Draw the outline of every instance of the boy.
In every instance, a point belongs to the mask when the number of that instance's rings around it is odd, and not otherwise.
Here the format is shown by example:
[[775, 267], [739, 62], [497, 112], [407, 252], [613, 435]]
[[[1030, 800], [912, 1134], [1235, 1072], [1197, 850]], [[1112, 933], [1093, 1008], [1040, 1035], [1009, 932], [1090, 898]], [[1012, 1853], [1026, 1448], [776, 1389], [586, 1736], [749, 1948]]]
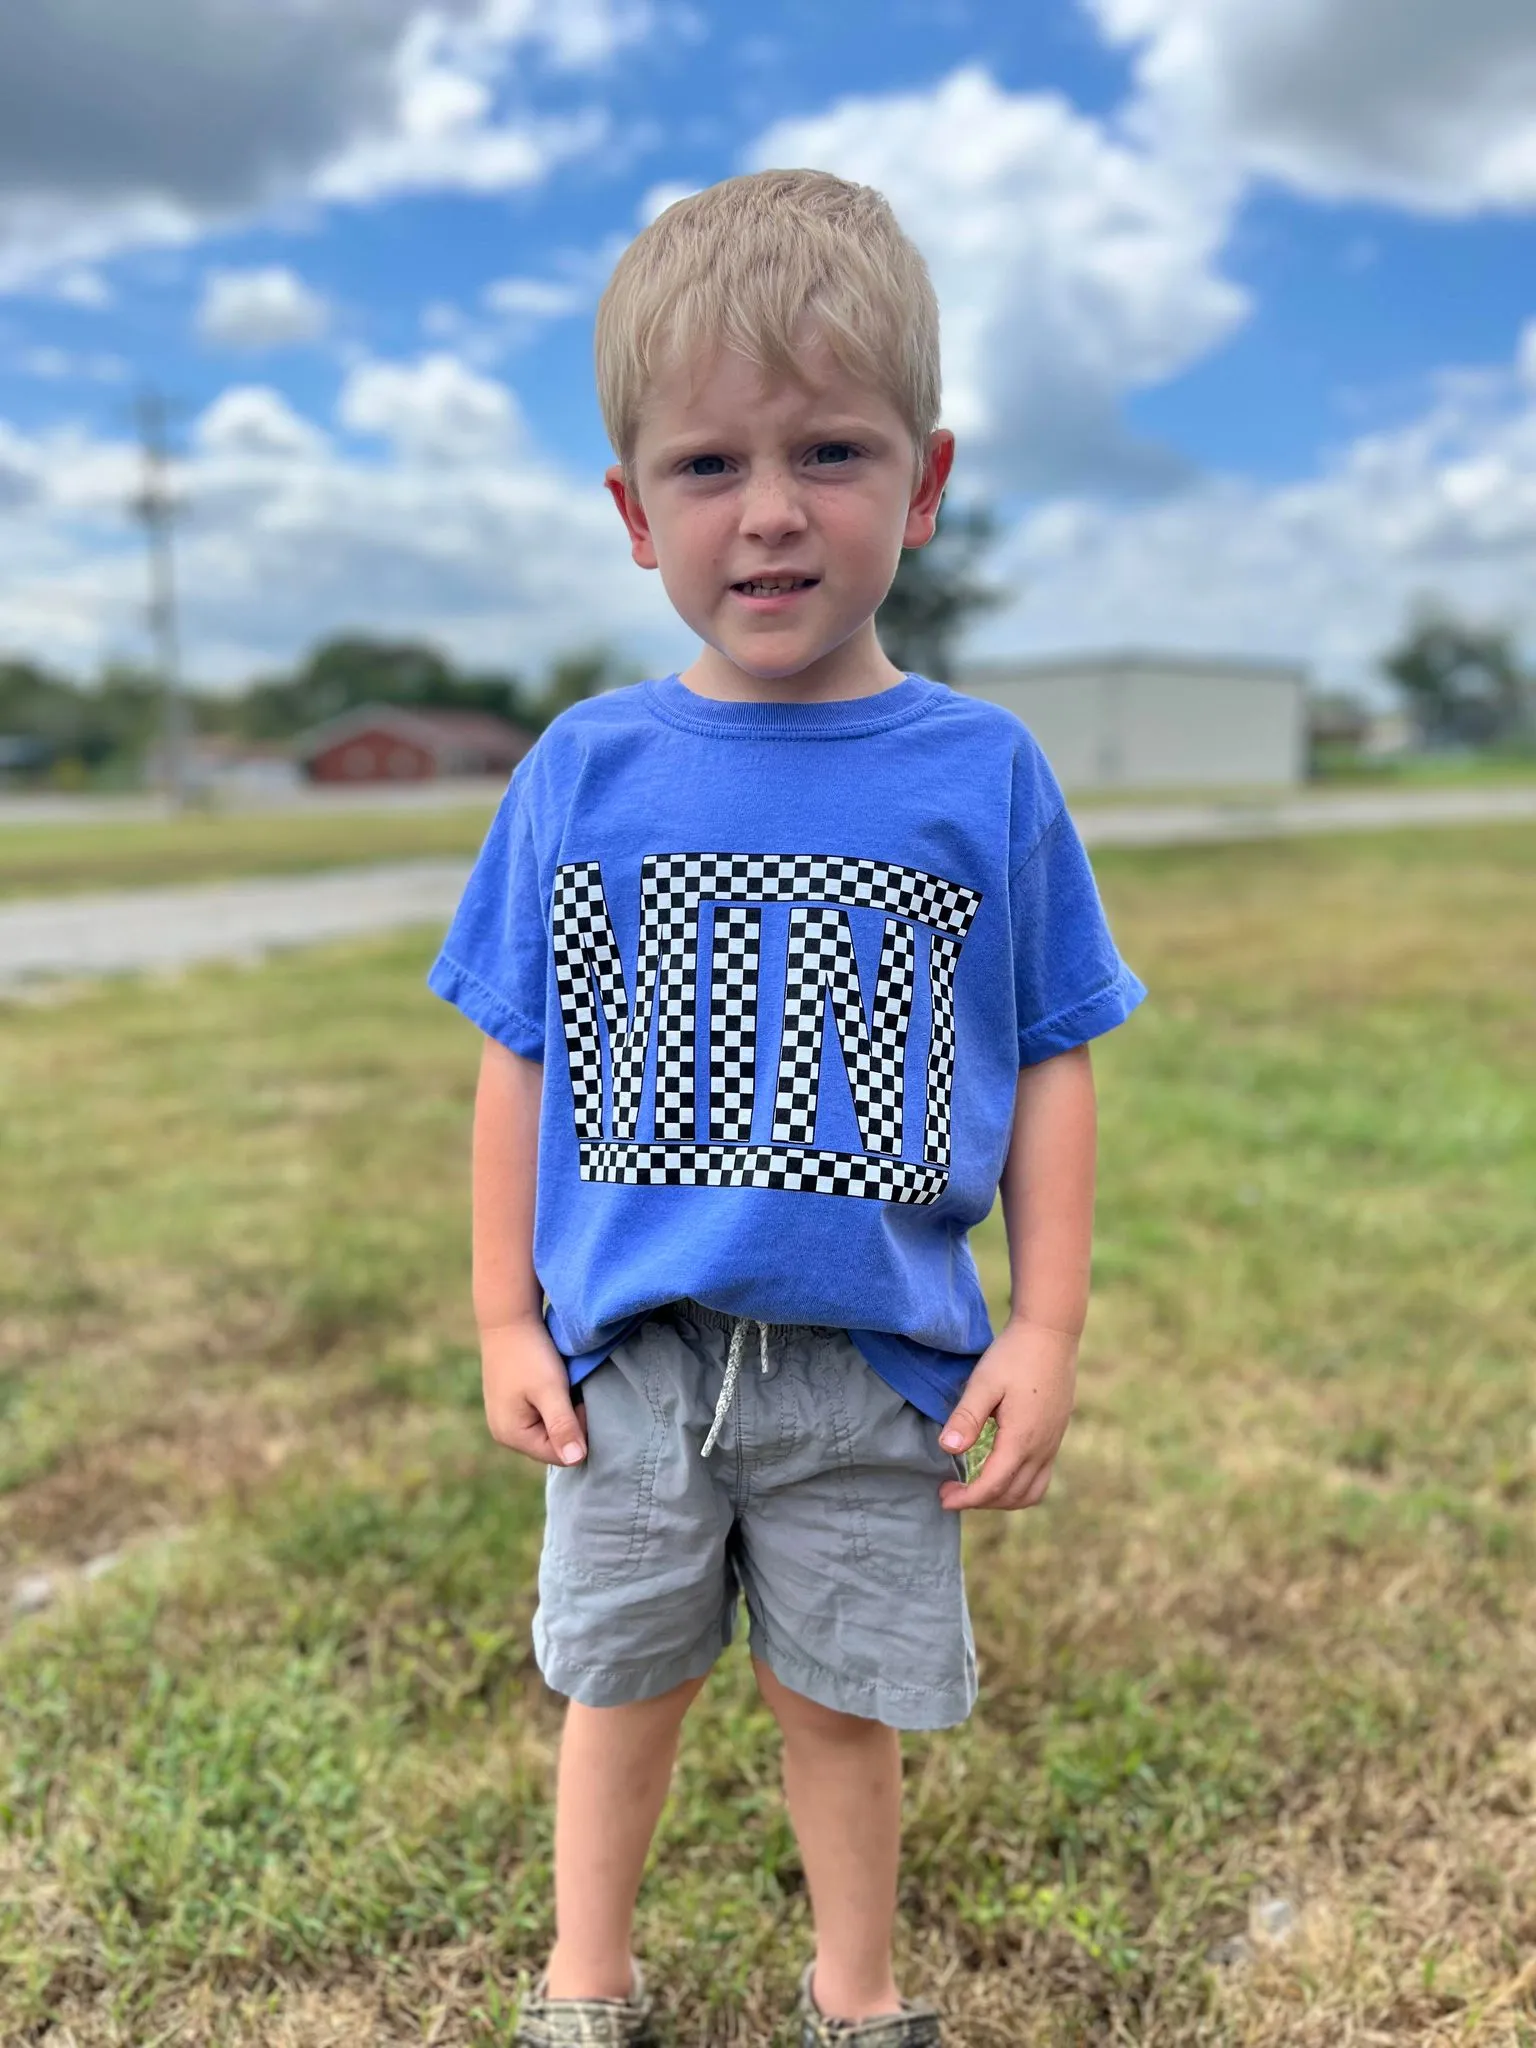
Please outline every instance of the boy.
[[[975, 1663], [960, 1564], [959, 1509], [1037, 1505], [1068, 1422], [1088, 1286], [1096, 1119], [1087, 1040], [1121, 1022], [1146, 993], [1115, 952], [1082, 848], [1040, 751], [1015, 718], [892, 665], [872, 623], [903, 549], [928, 542], [954, 455], [939, 427], [937, 308], [925, 266], [878, 193], [816, 172], [769, 172], [728, 181], [669, 207], [621, 257], [597, 317], [598, 391], [618, 462], [605, 475], [640, 567], [655, 569], [702, 650], [684, 673], [611, 693], [562, 714], [515, 773], [430, 981], [486, 1033], [474, 1131], [474, 1288], [488, 1420], [497, 1440], [551, 1466], [534, 1644], [546, 1682], [569, 1697], [555, 1805], [555, 1948], [521, 2019], [519, 2042], [632, 2048], [651, 2039], [649, 1999], [630, 1951], [632, 1909], [686, 1713], [746, 1599], [757, 1681], [783, 1732], [785, 1784], [815, 1917], [816, 1952], [800, 1986], [802, 2043], [929, 2048], [941, 2038], [934, 2008], [900, 1998], [891, 1966], [900, 1813], [900, 1731], [957, 1724], [974, 1704]], [[994, 1338], [966, 1239], [1000, 1187], [1010, 1246], [1012, 1315]], [[964, 1455], [995, 1416], [995, 1445], [969, 1484]]]

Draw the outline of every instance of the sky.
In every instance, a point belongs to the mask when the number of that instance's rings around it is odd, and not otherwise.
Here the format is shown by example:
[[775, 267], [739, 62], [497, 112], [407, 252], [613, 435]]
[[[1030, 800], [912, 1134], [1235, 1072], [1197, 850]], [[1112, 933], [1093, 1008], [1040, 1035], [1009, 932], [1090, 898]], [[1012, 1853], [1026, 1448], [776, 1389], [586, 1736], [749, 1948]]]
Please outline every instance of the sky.
[[839, 0], [762, 0], [750, 10], [695, 0], [54, 0], [0, 13], [0, 649], [88, 677], [106, 661], [148, 659], [142, 544], [127, 510], [137, 484], [136, 404], [147, 388], [164, 394], [173, 426], [186, 670], [199, 685], [232, 689], [345, 629], [434, 640], [465, 662], [537, 676], [558, 653], [604, 643], [638, 671], [667, 672], [694, 649], [654, 576], [635, 568], [601, 480], [608, 451], [590, 377], [593, 307], [619, 251], [673, 197], [746, 169], [809, 164], [880, 187], [929, 262], [942, 306], [946, 419], [960, 442], [952, 494], [993, 506], [1000, 532], [989, 573], [1008, 595], [966, 642], [976, 659], [1129, 648], [1300, 660], [1320, 685], [1367, 689], [1416, 606], [1438, 601], [1536, 644], [1536, 7], [1511, 0]]

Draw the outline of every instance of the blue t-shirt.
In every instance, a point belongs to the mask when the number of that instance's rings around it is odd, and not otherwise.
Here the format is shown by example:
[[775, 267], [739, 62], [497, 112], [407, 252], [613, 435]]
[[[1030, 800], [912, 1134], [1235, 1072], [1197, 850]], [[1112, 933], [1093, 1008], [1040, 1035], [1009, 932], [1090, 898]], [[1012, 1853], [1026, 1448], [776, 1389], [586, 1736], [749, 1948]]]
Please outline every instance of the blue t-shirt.
[[432, 989], [514, 1053], [544, 1062], [533, 1252], [551, 1335], [577, 1383], [657, 1306], [688, 1296], [734, 1316], [845, 1328], [872, 1367], [929, 1417], [946, 1417], [992, 1330], [966, 1233], [991, 1210], [1009, 1142], [1019, 1071], [1119, 1025], [1146, 994], [1113, 945], [1086, 856], [1053, 774], [1027, 728], [1005, 710], [911, 674], [878, 695], [816, 704], [707, 700], [670, 676], [601, 695], [557, 717], [514, 773], [428, 981]]

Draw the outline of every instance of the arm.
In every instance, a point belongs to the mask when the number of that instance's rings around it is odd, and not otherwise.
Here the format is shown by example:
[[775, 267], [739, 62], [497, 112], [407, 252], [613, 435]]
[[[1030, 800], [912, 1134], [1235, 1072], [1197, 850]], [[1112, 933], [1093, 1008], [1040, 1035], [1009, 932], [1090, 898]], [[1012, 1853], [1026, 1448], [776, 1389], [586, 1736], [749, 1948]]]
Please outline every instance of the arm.
[[487, 1038], [483, 1047], [473, 1129], [473, 1302], [481, 1340], [483, 1390], [488, 1424], [496, 1440], [544, 1463], [576, 1463], [585, 1455], [585, 1434], [571, 1402], [566, 1367], [544, 1328], [542, 1293], [532, 1259], [542, 1067]]
[[1012, 1137], [1000, 1184], [1009, 1249], [1012, 1301], [1009, 1321], [979, 1361], [940, 1439], [946, 1449], [969, 1451], [989, 1416], [997, 1415], [997, 1435], [980, 1473], [970, 1483], [948, 1482], [940, 1490], [947, 1508], [1033, 1507], [1044, 1497], [1074, 1403], [1077, 1350], [1088, 1303], [1094, 1201], [1097, 1123], [1090, 1050], [1086, 1044], [1021, 1070], [1016, 1097]]

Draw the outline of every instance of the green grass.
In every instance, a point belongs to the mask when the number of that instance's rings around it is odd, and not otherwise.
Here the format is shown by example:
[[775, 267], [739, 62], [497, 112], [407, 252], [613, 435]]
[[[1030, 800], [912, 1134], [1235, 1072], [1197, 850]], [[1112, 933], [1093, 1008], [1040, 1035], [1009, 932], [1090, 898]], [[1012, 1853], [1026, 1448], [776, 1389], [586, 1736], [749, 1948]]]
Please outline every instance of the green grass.
[[[1098, 1052], [1104, 1144], [1096, 1289], [1078, 1412], [1046, 1507], [967, 1527], [983, 1704], [964, 1732], [910, 1741], [903, 1973], [941, 1996], [961, 2048], [1228, 2043], [1278, 2048], [1536, 2042], [1536, 1452], [1529, 1373], [1536, 1346], [1533, 830], [1508, 828], [1103, 855], [1097, 866], [1118, 935], [1154, 999]], [[0, 2039], [82, 2045], [505, 2042], [520, 1972], [536, 1968], [548, 1937], [548, 1782], [559, 1715], [528, 1655], [541, 1485], [484, 1432], [467, 1296], [467, 1132], [475, 1037], [420, 988], [430, 944], [420, 935], [0, 1011], [0, 1523], [8, 1571], [54, 1569], [68, 1593], [0, 1644]], [[778, 1793], [771, 1728], [734, 1653], [695, 1710], [643, 1904], [641, 1939], [686, 2043], [790, 2044], [782, 2019], [809, 1939], [802, 1877]], [[1297, 1935], [1231, 1969], [1206, 1960], [1269, 1891], [1297, 1908]], [[989, 1223], [977, 1250], [999, 1306], [1004, 1248]], [[124, 1561], [90, 1585], [76, 1568], [113, 1546]]]
[[491, 817], [490, 801], [431, 811], [227, 813], [196, 811], [171, 819], [71, 824], [43, 823], [0, 826], [0, 900], [124, 887], [226, 880], [243, 876], [286, 874], [380, 861], [435, 856], [471, 856], [478, 850]]

